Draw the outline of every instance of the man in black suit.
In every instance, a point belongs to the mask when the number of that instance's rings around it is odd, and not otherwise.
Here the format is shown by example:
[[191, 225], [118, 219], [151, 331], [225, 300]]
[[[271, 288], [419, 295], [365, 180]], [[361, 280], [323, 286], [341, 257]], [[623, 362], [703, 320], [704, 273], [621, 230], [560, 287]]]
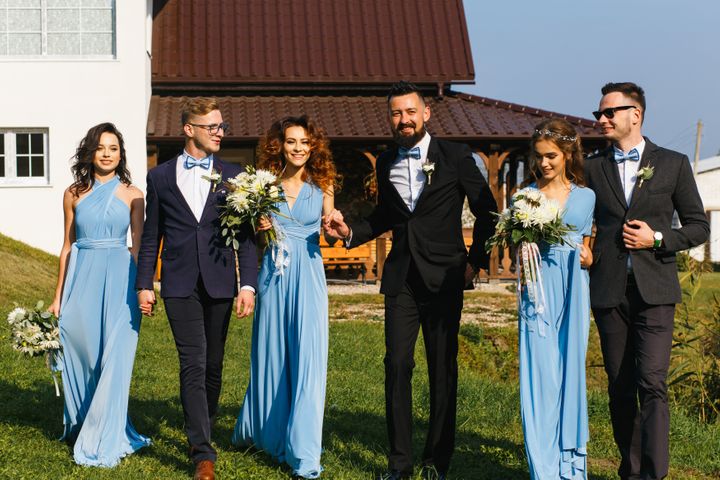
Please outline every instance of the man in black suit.
[[[390, 445], [389, 471], [380, 478], [387, 479], [409, 478], [413, 471], [411, 387], [414, 349], [420, 327], [423, 331], [430, 381], [430, 426], [422, 460], [423, 465], [445, 477], [454, 447], [456, 411], [458, 334], [463, 298], [463, 288], [470, 283], [479, 268], [487, 268], [489, 259], [484, 249], [485, 240], [495, 231], [492, 212], [496, 210], [496, 203], [467, 146], [433, 138], [426, 132], [425, 123], [430, 117], [430, 110], [416, 86], [406, 82], [393, 85], [388, 97], [389, 119], [397, 147], [384, 152], [377, 160], [378, 201], [374, 211], [365, 219], [348, 227], [339, 211], [333, 212], [325, 218], [325, 230], [330, 235], [344, 239], [348, 248], [360, 245], [391, 229], [393, 233], [392, 248], [384, 266], [381, 291], [385, 296], [385, 336], [386, 340], [385, 371], [386, 413]], [[469, 255], [463, 241], [461, 214], [465, 196], [476, 219]]]
[[181, 154], [149, 171], [147, 177], [146, 217], [139, 255], [136, 285], [140, 307], [144, 314], [150, 314], [155, 301], [153, 282], [156, 262], [162, 238], [161, 293], [178, 352], [180, 364], [180, 391], [191, 458], [196, 466], [195, 480], [213, 480], [216, 450], [211, 446], [211, 427], [217, 411], [221, 385], [224, 349], [234, 298], [237, 294], [236, 312], [239, 317], [252, 313], [257, 282], [257, 257], [252, 229], [248, 226], [237, 251], [240, 279], [236, 279], [235, 254], [220, 233], [217, 204], [224, 201], [225, 189], [207, 180], [212, 172], [219, 173], [224, 181], [240, 172], [240, 166], [224, 163], [215, 156], [228, 126], [223, 120], [217, 103], [214, 99], [200, 98], [188, 101], [183, 108], [182, 121], [186, 147]]
[[[612, 144], [608, 150], [586, 160], [586, 182], [596, 195], [595, 223], [597, 231], [593, 252], [594, 263], [590, 271], [590, 283], [592, 310], [598, 327], [608, 382], [609, 403], [615, 440], [621, 455], [619, 475], [622, 479], [662, 479], [668, 474], [669, 448], [669, 414], [666, 379], [670, 361], [675, 305], [682, 300], [676, 265], [676, 252], [701, 244], [708, 238], [709, 227], [688, 159], [685, 155], [659, 147], [642, 136], [641, 129], [646, 110], [644, 92], [638, 85], [627, 83], [608, 83], [603, 87], [599, 110], [593, 113], [599, 123], [602, 133]], [[677, 213], [682, 227], [672, 228], [673, 211]]]

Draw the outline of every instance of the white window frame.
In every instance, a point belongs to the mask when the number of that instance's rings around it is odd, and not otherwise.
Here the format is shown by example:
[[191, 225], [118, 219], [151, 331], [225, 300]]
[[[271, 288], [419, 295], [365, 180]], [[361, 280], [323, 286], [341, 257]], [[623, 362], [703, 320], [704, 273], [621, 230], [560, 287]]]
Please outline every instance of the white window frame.
[[[6, 60], [19, 59], [115, 59], [117, 55], [117, 31], [116, 8], [116, 0], [112, 0], [112, 5], [109, 7], [87, 7], [79, 6], [81, 18], [82, 20], [82, 11], [87, 9], [98, 10], [111, 10], [111, 31], [90, 30], [84, 31], [81, 29], [76, 31], [52, 32], [48, 32], [47, 19], [47, 14], [48, 10], [60, 10], [69, 9], [72, 7], [47, 7], [47, 0], [41, 0], [41, 5], [38, 7], [12, 7], [12, 10], [41, 10], [41, 28], [40, 32], [35, 31], [31, 32], [11, 31], [8, 24], [8, 19], [6, 16], [6, 32], [0, 32], [1, 35], [6, 37], [7, 50], [0, 52], [0, 59]], [[81, 55], [48, 54], [48, 33], [88, 34], [99, 33], [105, 34], [110, 33], [112, 36], [112, 53], [100, 55], [79, 54]], [[9, 53], [10, 43], [10, 34], [17, 34], [20, 33], [41, 33], [41, 55], [18, 55]], [[8, 15], [9, 9], [0, 10], [0, 15]]]
[[[4, 149], [3, 156], [5, 164], [5, 176], [0, 178], [0, 186], [45, 186], [49, 185], [49, 128], [0, 128], [0, 133], [4, 138]], [[44, 176], [17, 177], [17, 134], [29, 134], [27, 133], [43, 134], [43, 154]]]

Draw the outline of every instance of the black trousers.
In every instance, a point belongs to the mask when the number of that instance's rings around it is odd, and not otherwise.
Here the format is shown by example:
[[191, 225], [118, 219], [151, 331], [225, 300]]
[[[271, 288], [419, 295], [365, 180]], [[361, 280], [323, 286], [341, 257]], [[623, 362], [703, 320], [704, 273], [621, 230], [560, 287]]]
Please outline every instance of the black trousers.
[[410, 474], [413, 469], [412, 440], [412, 399], [411, 382], [414, 365], [414, 351], [420, 327], [422, 328], [428, 367], [430, 390], [430, 409], [429, 430], [422, 458], [423, 465], [433, 465], [440, 471], [447, 471], [454, 448], [456, 419], [458, 332], [463, 300], [462, 290], [433, 294], [427, 290], [417, 269], [412, 265], [405, 285], [398, 296], [385, 296], [385, 333], [386, 353], [384, 361], [385, 373], [386, 416], [390, 446], [389, 468]]
[[225, 299], [213, 299], [207, 293], [200, 278], [191, 296], [183, 298], [165, 298], [164, 303], [178, 353], [180, 366], [180, 395], [184, 413], [185, 431], [190, 447], [191, 460], [196, 463], [203, 460], [216, 460], [216, 452], [211, 443], [211, 429], [217, 410], [221, 387], [224, 350], [233, 303], [233, 298]]
[[609, 404], [615, 441], [620, 451], [621, 461], [618, 473], [622, 479], [661, 479], [667, 477], [669, 461], [669, 412], [666, 379], [670, 361], [675, 305], [651, 305], [644, 302], [638, 290], [633, 276], [629, 275], [625, 297], [619, 306], [612, 308], [592, 309], [598, 327], [608, 384]]

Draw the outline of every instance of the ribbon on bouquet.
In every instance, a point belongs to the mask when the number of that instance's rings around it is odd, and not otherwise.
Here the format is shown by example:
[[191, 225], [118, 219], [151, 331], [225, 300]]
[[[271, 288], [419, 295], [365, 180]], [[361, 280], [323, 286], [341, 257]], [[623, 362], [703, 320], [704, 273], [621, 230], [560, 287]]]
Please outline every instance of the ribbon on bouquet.
[[271, 247], [271, 257], [275, 267], [272, 275], [283, 275], [284, 271], [290, 264], [290, 251], [286, 241], [286, 233], [275, 216], [270, 216], [272, 225], [276, 235], [276, 238]]
[[[544, 314], [546, 305], [546, 299], [542, 280], [541, 267], [541, 259], [539, 249], [536, 243], [532, 242], [522, 242], [517, 252], [517, 258], [516, 262], [518, 279], [517, 283], [518, 295], [519, 299], [523, 283], [527, 289], [528, 297], [529, 301], [535, 305], [535, 311], [539, 314]], [[541, 319], [538, 323], [538, 330], [539, 336], [544, 337], [546, 336], [544, 323]]]

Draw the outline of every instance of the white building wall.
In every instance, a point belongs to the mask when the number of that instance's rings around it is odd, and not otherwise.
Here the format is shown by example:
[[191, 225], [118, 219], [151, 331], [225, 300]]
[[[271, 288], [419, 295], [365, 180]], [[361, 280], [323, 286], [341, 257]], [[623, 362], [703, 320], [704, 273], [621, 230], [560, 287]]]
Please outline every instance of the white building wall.
[[[709, 240], [710, 260], [715, 263], [720, 263], [720, 168], [712, 170], [699, 173], [696, 177], [699, 192], [702, 199], [705, 210], [710, 212], [709, 218], [711, 231]], [[692, 255], [696, 258], [704, 258], [704, 245], [702, 254]]]
[[105, 60], [66, 60], [59, 58], [28, 59], [0, 57], [0, 128], [48, 128], [49, 184], [44, 186], [20, 186], [0, 185], [0, 233], [55, 254], [59, 253], [63, 236], [63, 219], [62, 202], [63, 192], [72, 182], [70, 157], [89, 128], [99, 123], [107, 121], [114, 123], [124, 136], [128, 158], [128, 165], [134, 184], [144, 191], [147, 168], [146, 151], [146, 125], [149, 96], [150, 60], [148, 52], [149, 42], [147, 24], [152, 2], [125, 1], [117, 0], [116, 4], [116, 58]]

